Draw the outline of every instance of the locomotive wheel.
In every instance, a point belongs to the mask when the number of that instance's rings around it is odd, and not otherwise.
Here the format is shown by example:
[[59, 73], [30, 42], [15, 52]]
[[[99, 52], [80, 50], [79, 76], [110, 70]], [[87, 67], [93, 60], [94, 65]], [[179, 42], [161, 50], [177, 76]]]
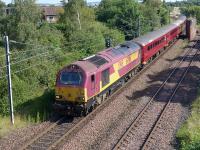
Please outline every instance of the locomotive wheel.
[[87, 116], [89, 112], [87, 108], [85, 109], [81, 112], [81, 116]]
[[102, 96], [98, 96], [100, 97], [96, 97], [97, 104], [95, 105], [100, 105], [102, 102], [102, 98], [103, 100]]
[[95, 107], [96, 106], [91, 106], [88, 111], [88, 113], [92, 112]]

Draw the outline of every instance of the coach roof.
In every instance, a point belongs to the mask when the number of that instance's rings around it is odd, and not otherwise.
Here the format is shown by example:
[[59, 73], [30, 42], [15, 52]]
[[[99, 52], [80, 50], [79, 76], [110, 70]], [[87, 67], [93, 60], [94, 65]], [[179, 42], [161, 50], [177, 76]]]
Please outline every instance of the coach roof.
[[161, 28], [161, 29], [151, 32], [148, 33], [142, 36], [132, 40], [136, 42], [138, 43], [143, 46], [144, 46], [159, 38], [163, 36], [177, 27], [181, 24], [186, 20], [186, 17], [185, 16], [181, 16], [180, 18], [171, 24]]

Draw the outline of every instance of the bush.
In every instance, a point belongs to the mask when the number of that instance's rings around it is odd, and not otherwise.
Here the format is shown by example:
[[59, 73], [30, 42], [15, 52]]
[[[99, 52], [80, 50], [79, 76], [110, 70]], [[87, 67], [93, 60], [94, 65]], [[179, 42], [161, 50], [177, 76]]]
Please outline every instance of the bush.
[[[198, 97], [192, 105], [192, 108], [191, 115], [188, 119], [179, 130], [177, 133], [177, 137], [180, 142], [181, 149], [186, 150], [193, 150], [200, 149], [200, 116], [200, 97]], [[200, 94], [200, 90], [199, 90], [198, 94], [199, 96]]]

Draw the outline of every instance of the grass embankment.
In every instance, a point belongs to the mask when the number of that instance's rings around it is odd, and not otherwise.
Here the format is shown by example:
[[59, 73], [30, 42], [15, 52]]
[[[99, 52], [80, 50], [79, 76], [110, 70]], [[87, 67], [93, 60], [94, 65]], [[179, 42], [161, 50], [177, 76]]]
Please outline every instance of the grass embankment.
[[10, 118], [6, 116], [7, 117], [4, 117], [0, 116], [0, 139], [8, 133], [13, 131], [19, 128], [25, 127], [26, 126], [30, 124], [28, 122], [21, 119], [20, 117], [16, 116], [15, 119], [15, 124], [13, 125], [11, 125], [10, 120]]
[[[65, 59], [63, 64], [60, 66], [56, 67], [52, 71], [51, 69], [52, 64], [47, 65], [50, 68], [46, 69], [45, 68], [45, 72], [52, 72], [49, 76], [49, 81], [51, 81], [51, 83], [48, 88], [41, 85], [32, 81], [31, 84], [29, 84], [21, 85], [25, 82], [14, 82], [13, 85], [13, 92], [14, 112], [16, 117], [15, 118], [15, 124], [13, 127], [10, 123], [10, 119], [8, 115], [2, 115], [0, 111], [0, 138], [1, 138], [6, 135], [19, 128], [25, 127], [31, 124], [39, 123], [49, 119], [53, 111], [52, 108], [52, 104], [54, 100], [54, 87], [56, 75], [57, 71], [61, 68], [61, 66], [64, 66], [74, 61], [87, 56], [87, 54], [85, 53], [76, 52], [72, 52], [70, 53], [65, 55]], [[9, 112], [8, 108], [9, 108], [7, 99], [5, 99], [6, 104], [4, 106], [5, 112]], [[7, 83], [5, 79], [5, 86], [2, 87], [7, 87], [6, 85]], [[0, 106], [2, 104], [1, 103], [2, 99], [0, 102]], [[7, 92], [7, 89], [4, 91]]]
[[198, 95], [197, 99], [193, 102], [191, 109], [191, 114], [188, 119], [182, 126], [179, 130], [177, 134], [177, 137], [180, 142], [180, 149], [183, 150], [200, 150], [200, 88], [198, 91]]

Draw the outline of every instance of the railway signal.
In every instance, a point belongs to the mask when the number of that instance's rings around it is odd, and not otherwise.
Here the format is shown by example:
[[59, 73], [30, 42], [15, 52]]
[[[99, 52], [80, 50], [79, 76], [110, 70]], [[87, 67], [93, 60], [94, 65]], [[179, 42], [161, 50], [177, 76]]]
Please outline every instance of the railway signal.
[[107, 37], [105, 40], [105, 44], [106, 48], [108, 48], [112, 46], [112, 41], [110, 37]]

